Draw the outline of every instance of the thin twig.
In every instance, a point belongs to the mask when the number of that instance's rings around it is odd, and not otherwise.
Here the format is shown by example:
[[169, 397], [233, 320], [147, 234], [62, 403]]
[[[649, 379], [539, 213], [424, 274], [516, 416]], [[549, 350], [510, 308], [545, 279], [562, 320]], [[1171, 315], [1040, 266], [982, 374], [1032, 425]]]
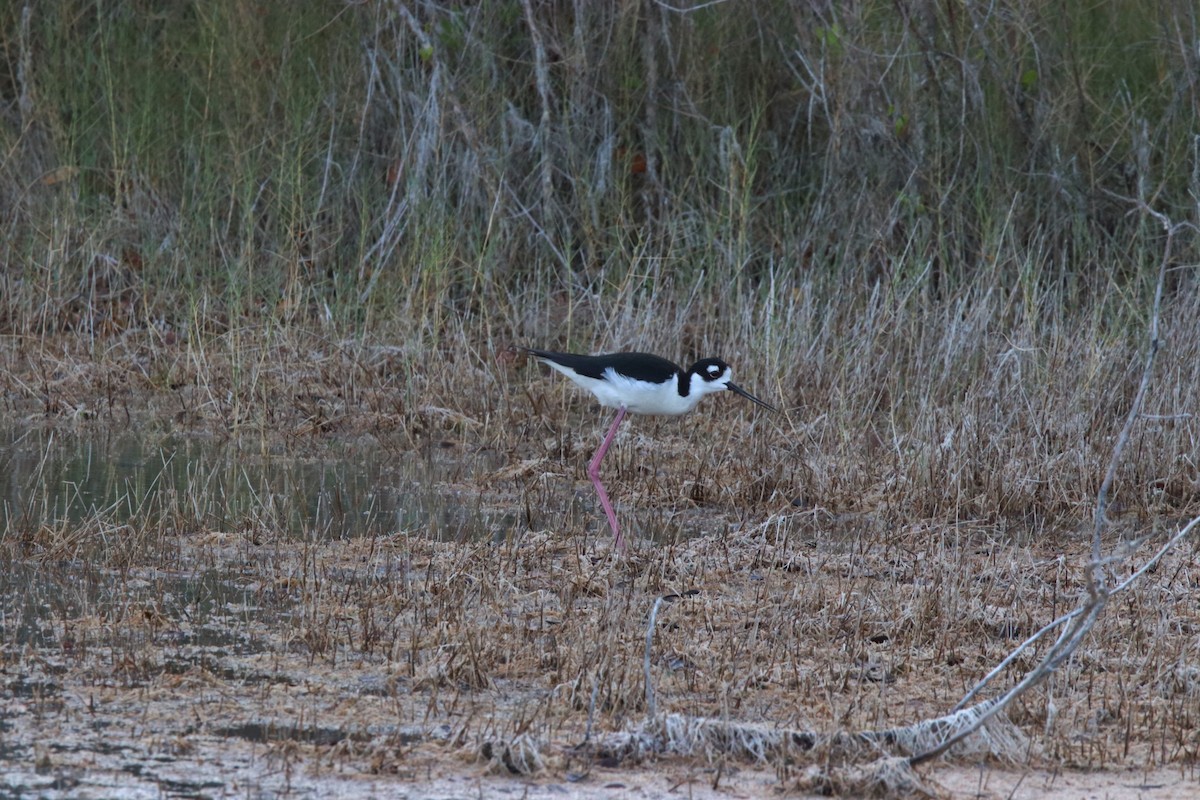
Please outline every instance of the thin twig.
[[1088, 578], [1088, 591], [1091, 596], [1096, 597], [1105, 592], [1105, 577], [1102, 565], [1102, 534], [1107, 521], [1106, 515], [1110, 492], [1124, 450], [1130, 438], [1133, 426], [1139, 418], [1151, 377], [1154, 360], [1161, 345], [1159, 337], [1159, 323], [1165, 275], [1173, 241], [1177, 228], [1162, 214], [1144, 206], [1145, 211], [1163, 224], [1167, 234], [1159, 269], [1149, 327], [1149, 344], [1139, 386], [1113, 450], [1104, 479], [1097, 495], [1092, 541], [1092, 562]]
[[651, 652], [657, 614], [659, 609], [665, 598], [661, 596], [656, 599], [650, 613], [647, 627], [644, 657], [644, 674], [647, 711], [648, 718], [653, 720], [656, 714], [656, 703], [652, 680], [651, 665]]
[[[972, 688], [953, 709], [957, 711], [967, 706], [982, 689], [1014, 661], [1024, 651], [1050, 631], [1078, 616], [1087, 610], [1087, 606], [1080, 606], [1048, 623], [1024, 641]], [[1191, 520], [1165, 543], [1133, 573], [1110, 590], [1109, 596], [1115, 595], [1127, 589], [1146, 572], [1160, 562], [1163, 557], [1200, 524], [1200, 515]]]
[[685, 14], [722, 4], [729, 0], [709, 0], [690, 7], [681, 7], [673, 6], [661, 0], [655, 0], [655, 4], [663, 9], [671, 12]]
[[549, 72], [547, 54], [541, 34], [538, 28], [530, 0], [521, 0], [530, 34], [530, 40], [534, 48], [536, 86], [541, 104], [541, 115], [535, 136], [540, 150], [540, 171], [543, 207], [543, 218], [552, 211], [553, 191], [553, 178], [550, 142], [551, 104]]

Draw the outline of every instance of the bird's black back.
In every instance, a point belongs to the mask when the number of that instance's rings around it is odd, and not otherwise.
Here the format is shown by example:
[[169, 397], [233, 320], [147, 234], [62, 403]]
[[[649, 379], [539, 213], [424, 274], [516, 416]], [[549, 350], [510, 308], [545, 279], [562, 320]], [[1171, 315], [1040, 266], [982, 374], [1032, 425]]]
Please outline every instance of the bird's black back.
[[581, 375], [595, 379], [603, 379], [605, 369], [612, 368], [620, 374], [632, 379], [658, 383], [664, 383], [683, 372], [676, 364], [664, 358], [651, 354], [627, 352], [592, 356], [523, 348], [536, 357], [552, 361]]

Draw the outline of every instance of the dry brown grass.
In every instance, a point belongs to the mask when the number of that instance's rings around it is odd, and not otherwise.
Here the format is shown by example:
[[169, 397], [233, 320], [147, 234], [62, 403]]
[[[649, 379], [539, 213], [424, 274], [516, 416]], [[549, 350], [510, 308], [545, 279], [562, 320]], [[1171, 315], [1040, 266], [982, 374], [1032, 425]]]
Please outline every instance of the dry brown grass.
[[[288, 527], [304, 500], [282, 493], [236, 511], [200, 476], [168, 501], [136, 491], [73, 522], [45, 497], [6, 514], [0, 541], [0, 597], [14, 749], [69, 784], [71, 770], [160, 771], [153, 758], [231, 765], [243, 781], [275, 793], [331, 773], [414, 775], [460, 752], [483, 770], [581, 774], [619, 755], [605, 736], [641, 735], [669, 717], [718, 731], [883, 731], [940, 716], [1026, 636], [1077, 604], [1087, 578], [1089, 522], [1114, 443], [1137, 390], [1153, 270], [1164, 248], [1145, 203], [1180, 220], [1194, 211], [1195, 14], [1191, 3], [1094, 5], [1057, 16], [1042, 1], [909, 7], [905, 4], [705, 4], [686, 13], [663, 4], [311, 4], [299, 10], [224, 3], [146, 15], [129, 3], [10, 4], [0, 71], [0, 421], [69, 438], [103, 429], [202, 436], [226, 444], [231, 460], [319, 457], [333, 448], [383, 461], [385, 480], [431, 464], [418, 489], [446, 507], [469, 507], [484, 531], [431, 522], [347, 542]], [[1009, 711], [1037, 764], [1190, 766], [1198, 756], [1194, 545], [1188, 542], [1109, 607], [1094, 634], [1052, 679]], [[1195, 235], [1182, 230], [1168, 270], [1160, 352], [1145, 408], [1115, 474], [1105, 549], [1159, 542], [1199, 507], [1200, 294], [1195, 291]], [[615, 562], [583, 471], [603, 423], [573, 387], [512, 357], [511, 344], [727, 359], [740, 383], [785, 411], [778, 416], [720, 397], [684, 419], [627, 423], [603, 470], [636, 548]], [[776, 760], [773, 787], [865, 792], [873, 773], [854, 758], [820, 749]], [[739, 758], [707, 745], [678, 758], [716, 785]], [[649, 720], [642, 667], [648, 632], [658, 715]], [[1011, 683], [1044, 652], [1045, 642], [1018, 657], [999, 682]], [[27, 480], [22, 460], [2, 476], [14, 486]], [[646, 631], [649, 609], [670, 594], [655, 627]]]
[[[428, 492], [488, 513], [491, 528], [476, 540], [432, 526], [343, 542], [284, 532], [279, 509], [265, 507], [222, 529], [176, 505], [169, 516], [136, 499], [80, 522], [15, 523], [4, 533], [5, 560], [16, 575], [5, 591], [7, 658], [36, 697], [17, 739], [49, 730], [87, 739], [69, 720], [89, 687], [103, 686], [102, 707], [117, 740], [147, 724], [162, 743], [200, 741], [233, 759], [232, 741], [265, 741], [277, 775], [327, 770], [411, 776], [457, 752], [497, 770], [578, 776], [631, 755], [604, 738], [639, 730], [648, 714], [643, 669], [648, 616], [658, 597], [673, 595], [652, 630], [651, 669], [659, 714], [808, 733], [896, 729], [943, 715], [1023, 638], [1076, 605], [1087, 581], [1089, 519], [1097, 488], [1138, 378], [1138, 345], [1099, 316], [1034, 319], [987, 291], [938, 307], [883, 299], [819, 311], [800, 289], [766, 309], [713, 297], [721, 327], [698, 317], [695, 303], [663, 303], [667, 325], [652, 326], [632, 308], [616, 315], [601, 341], [673, 354], [667, 328], [685, 332], [684, 354], [718, 353], [734, 364], [739, 382], [786, 411], [772, 416], [729, 398], [715, 398], [682, 420], [634, 420], [604, 465], [606, 483], [637, 544], [628, 559], [614, 560], [583, 469], [604, 421], [570, 386], [513, 358], [507, 345], [553, 325], [553, 314], [528, 319], [517, 302], [484, 316], [446, 317], [435, 340], [397, 330], [395, 340], [353, 340], [314, 330], [248, 328], [224, 333], [131, 331], [100, 340], [8, 339], [0, 357], [8, 418], [69, 433], [116, 425], [154, 432], [189, 431], [231, 441], [244, 455], [309, 456], [337, 445], [399, 462], [420, 457], [455, 464]], [[1200, 755], [1192, 721], [1199, 712], [1195, 546], [1187, 543], [1109, 607], [1091, 638], [1044, 687], [1021, 699], [1007, 717], [1030, 739], [1024, 762], [1082, 767], [1188, 765]], [[1196, 421], [1188, 410], [1200, 384], [1196, 300], [1179, 293], [1165, 307], [1165, 339], [1147, 404], [1116, 477], [1107, 549], [1145, 537], [1147, 550], [1197, 507]], [[853, 792], [879, 778], [855, 756], [818, 748], [772, 761], [778, 787]], [[699, 745], [678, 758], [722, 770], [739, 758]], [[1034, 665], [1046, 642], [1017, 658], [998, 683], [1006, 687]], [[599, 308], [581, 301], [571, 313], [600, 318]], [[191, 508], [213, 507], [198, 483]], [[225, 698], [205, 713], [205, 691]]]
[[[37, 719], [21, 716], [17, 742], [38, 730], [91, 741], [73, 720], [95, 704], [113, 743], [149, 730], [163, 745], [176, 739], [212, 747], [258, 735], [276, 749], [289, 746], [304, 771], [413, 772], [459, 751], [522, 772], [535, 767], [565, 776], [605, 765], [605, 735], [640, 724], [646, 713], [642, 665], [649, 609], [665, 593], [680, 596], [659, 612], [650, 658], [659, 712], [812, 732], [884, 730], [940, 715], [1024, 636], [1077, 601], [1085, 581], [1086, 541], [1067, 535], [1020, 542], [993, 526], [968, 523], [889, 526], [872, 517], [830, 518], [799, 510], [664, 546], [641, 543], [626, 560], [611, 560], [604, 538], [586, 548], [571, 530], [517, 531], [505, 545], [440, 543], [410, 536], [301, 543], [269, 530], [194, 533], [162, 542], [176, 555], [156, 567], [75, 560], [57, 549], [23, 561], [14, 577], [28, 605], [6, 612], [7, 640], [31, 649], [5, 651], [11, 669], [36, 690]], [[1010, 714], [1032, 741], [1022, 760], [1084, 768], [1191, 763], [1199, 754], [1192, 721], [1200, 695], [1194, 667], [1200, 616], [1192, 599], [1200, 574], [1193, 552], [1179, 552], [1116, 603], [1072, 661]], [[805, 766], [834, 756], [795, 749], [774, 764], [780, 786], [806, 786]], [[1001, 678], [1006, 684], [1034, 664], [1036, 648]], [[718, 763], [732, 757], [716, 749], [706, 757]], [[68, 754], [54, 753], [52, 764], [74, 763]]]
[[[572, 326], [587, 327], [606, 313], [609, 325], [579, 350], [646, 349], [684, 360], [716, 353], [734, 365], [737, 381], [786, 410], [774, 417], [728, 398], [716, 399], [681, 421], [640, 420], [629, 426], [604, 469], [626, 511], [701, 508], [746, 515], [752, 520], [798, 506], [833, 513], [874, 513], [890, 520], [977, 520], [1035, 534], [1072, 526], [1089, 514], [1116, 435], [1137, 385], [1141, 360], [1137, 328], [1096, 311], [1031, 313], [984, 286], [954, 302], [929, 306], [918, 299], [878, 298], [817, 309], [813, 286], [801, 285], [762, 308], [750, 297], [713, 297], [706, 302], [662, 300], [652, 315], [585, 299], [574, 304]], [[505, 356], [510, 342], [573, 346], [552, 333], [564, 323], [552, 311], [524, 308], [516, 298], [484, 313], [442, 317], [433, 336], [414, 318], [402, 318], [375, 339], [348, 339], [331, 330], [249, 327], [214, 336], [198, 331], [131, 330], [98, 342], [69, 336], [7, 339], [0, 350], [0, 379], [9, 417], [37, 424], [129, 425], [206, 433], [318, 449], [329, 439], [372, 437], [387, 448], [405, 452], [434, 444], [494, 452], [498, 460], [534, 475], [549, 472], [577, 479], [603, 425], [591, 402], [566, 383]], [[1192, 399], [1200, 382], [1200, 315], [1194, 291], [1168, 295], [1163, 324], [1165, 347], [1158, 359], [1144, 418], [1120, 467], [1114, 498], [1117, 508], [1149, 516], [1186, 511], [1200, 500]], [[478, 477], [498, 491], [536, 492], [540, 482], [521, 478], [519, 469]]]

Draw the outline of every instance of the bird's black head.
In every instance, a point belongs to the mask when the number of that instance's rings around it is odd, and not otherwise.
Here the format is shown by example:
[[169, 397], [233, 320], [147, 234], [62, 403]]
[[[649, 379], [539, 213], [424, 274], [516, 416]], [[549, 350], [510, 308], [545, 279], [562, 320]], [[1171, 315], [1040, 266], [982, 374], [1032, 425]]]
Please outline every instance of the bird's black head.
[[[778, 410], [762, 401], [732, 382], [732, 368], [725, 362], [716, 358], [705, 358], [694, 363], [688, 372], [691, 377], [692, 388], [698, 390], [699, 394], [704, 394], [728, 390], [772, 411]], [[685, 391], [680, 393], [686, 395]]]
[[730, 374], [731, 370], [728, 364], [721, 360], [716, 358], [706, 358], [695, 362], [689, 370], [690, 373], [697, 375], [707, 383], [713, 383], [720, 382], [722, 378]]

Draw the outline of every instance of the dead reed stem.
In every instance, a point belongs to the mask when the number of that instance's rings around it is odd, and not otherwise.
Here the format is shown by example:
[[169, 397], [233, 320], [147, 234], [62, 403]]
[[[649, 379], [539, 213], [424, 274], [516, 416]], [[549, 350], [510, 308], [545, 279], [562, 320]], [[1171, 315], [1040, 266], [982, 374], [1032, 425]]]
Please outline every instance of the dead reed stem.
[[[1182, 226], [1174, 224], [1162, 215], [1154, 213], [1154, 218], [1163, 225], [1166, 235], [1158, 272], [1147, 334], [1147, 352], [1136, 394], [1114, 446], [1096, 501], [1092, 539], [1092, 557], [1088, 568], [1087, 597], [1079, 608], [1047, 625], [1020, 645], [975, 687], [966, 696], [973, 697], [990, 678], [1048, 631], [1061, 624], [1066, 627], [1035, 668], [998, 699], [975, 705], [976, 721], [948, 737], [937, 746], [908, 759], [913, 766], [938, 758], [956, 744], [974, 733], [992, 717], [1052, 674], [1064, 660], [1072, 656], [1102, 613], [1112, 593], [1107, 584], [1105, 569], [1108, 562], [1103, 556], [1102, 536], [1107, 522], [1108, 496], [1134, 425], [1140, 417], [1151, 378], [1154, 361], [1160, 347], [1159, 330], [1163, 289], [1174, 236]], [[1199, 522], [1198, 517], [1187, 524], [1134, 575], [1139, 577]], [[1132, 584], [1132, 578], [1119, 585], [1118, 591]]]

